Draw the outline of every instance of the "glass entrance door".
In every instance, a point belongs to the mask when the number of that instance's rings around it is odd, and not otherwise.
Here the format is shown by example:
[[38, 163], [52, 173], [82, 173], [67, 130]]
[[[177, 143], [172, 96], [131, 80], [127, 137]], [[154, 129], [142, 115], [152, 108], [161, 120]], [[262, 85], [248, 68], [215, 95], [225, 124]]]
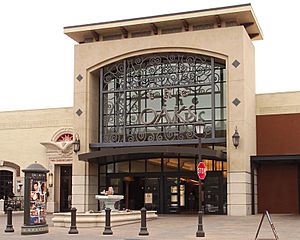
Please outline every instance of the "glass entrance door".
[[190, 213], [194, 213], [198, 211], [198, 198], [199, 184], [198, 180], [194, 177], [183, 176], [181, 177], [180, 178], [180, 211], [183, 212]]
[[160, 212], [161, 211], [160, 198], [160, 178], [156, 178], [154, 177], [152, 178], [146, 178], [145, 183], [145, 195], [144, 200], [146, 209], [148, 210], [152, 210]]
[[205, 180], [204, 185], [204, 189], [205, 193], [204, 195], [205, 209], [205, 213], [210, 214], [226, 214], [226, 204], [225, 206], [226, 200], [226, 192], [223, 190], [227, 188], [223, 185], [227, 183], [224, 180], [223, 173], [221, 172], [209, 172]]

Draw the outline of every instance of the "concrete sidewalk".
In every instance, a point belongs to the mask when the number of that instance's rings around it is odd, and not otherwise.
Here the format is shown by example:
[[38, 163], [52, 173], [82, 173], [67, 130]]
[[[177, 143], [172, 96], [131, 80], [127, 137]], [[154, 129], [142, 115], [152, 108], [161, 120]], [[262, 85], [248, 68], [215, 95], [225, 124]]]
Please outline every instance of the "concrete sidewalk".
[[[158, 219], [147, 222], [148, 231], [150, 235], [146, 237], [140, 237], [138, 234], [140, 227], [138, 223], [120, 226], [112, 228], [113, 236], [102, 236], [103, 228], [78, 228], [79, 235], [68, 235], [68, 228], [53, 227], [51, 220], [52, 215], [48, 215], [49, 233], [41, 235], [22, 236], [20, 233], [23, 220], [23, 215], [17, 214], [13, 216], [14, 233], [3, 233], [6, 226], [6, 215], [0, 215], [0, 239], [41, 239], [45, 240], [50, 239], [60, 240], [69, 239], [83, 239], [87, 240], [102, 239], [122, 239], [126, 240], [149, 239], [216, 239], [237, 240], [254, 239], [262, 215], [258, 215], [243, 217], [221, 216], [204, 215], [204, 230], [206, 234], [206, 238], [196, 238], [195, 234], [197, 230], [197, 215], [160, 215]], [[273, 223], [276, 229], [280, 239], [295, 240], [300, 240], [300, 215], [271, 215]], [[274, 239], [274, 236], [266, 218], [265, 217], [259, 236], [260, 239]]]

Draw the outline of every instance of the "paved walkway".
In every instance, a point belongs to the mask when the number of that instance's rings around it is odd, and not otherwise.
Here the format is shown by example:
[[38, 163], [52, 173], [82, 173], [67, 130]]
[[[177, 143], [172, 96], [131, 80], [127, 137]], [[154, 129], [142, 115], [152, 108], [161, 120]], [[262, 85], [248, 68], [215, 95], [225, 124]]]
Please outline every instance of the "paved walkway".
[[[138, 223], [120, 226], [112, 228], [113, 236], [102, 236], [103, 228], [78, 228], [79, 235], [68, 235], [68, 228], [63, 228], [53, 227], [51, 220], [51, 215], [48, 216], [49, 230], [49, 234], [25, 236], [20, 234], [21, 227], [23, 219], [23, 214], [13, 215], [14, 233], [3, 233], [6, 226], [6, 215], [0, 215], [0, 239], [39, 239], [48, 240], [83, 239], [87, 240], [102, 239], [134, 240], [143, 239], [173, 239], [207, 239], [238, 240], [254, 239], [261, 217], [261, 215], [243, 217], [217, 216], [208, 215], [204, 216], [204, 230], [206, 234], [206, 238], [196, 238], [195, 235], [197, 228], [197, 215], [160, 215], [158, 219], [147, 222], [147, 225], [150, 235], [146, 237], [142, 237], [138, 236], [140, 225]], [[280, 239], [295, 240], [300, 240], [300, 215], [271, 215], [271, 217]], [[272, 232], [267, 220], [265, 219], [262, 226], [259, 239], [274, 239]]]

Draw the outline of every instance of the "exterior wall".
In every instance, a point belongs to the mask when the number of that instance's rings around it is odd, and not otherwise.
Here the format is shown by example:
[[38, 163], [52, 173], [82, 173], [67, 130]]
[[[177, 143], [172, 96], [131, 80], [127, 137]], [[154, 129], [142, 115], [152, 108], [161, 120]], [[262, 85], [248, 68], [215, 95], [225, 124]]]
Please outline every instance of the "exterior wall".
[[300, 124], [299, 126], [300, 118], [300, 113], [293, 114], [269, 115], [257, 115], [257, 155], [273, 155], [296, 154], [300, 154], [300, 144], [299, 140], [300, 132]]
[[[54, 133], [61, 129], [61, 128], [72, 127], [73, 123], [72, 108], [60, 108], [58, 109], [29, 110], [24, 111], [0, 112], [0, 147], [1, 145], [0, 158], [1, 161], [10, 162], [17, 164], [21, 170], [25, 168], [36, 161], [44, 166], [44, 167], [53, 171], [53, 166], [48, 163], [46, 156], [46, 148], [40, 143], [50, 141]], [[13, 190], [16, 196], [23, 196], [23, 186], [20, 192], [17, 191], [17, 182], [24, 184], [24, 176], [22, 170], [19, 175], [21, 176], [17, 177], [14, 170], [14, 186]], [[52, 192], [54, 188], [49, 188], [50, 194], [48, 201], [49, 210], [53, 211], [54, 193]], [[2, 167], [0, 166], [0, 170], [8, 170], [6, 166]]]
[[[261, 94], [257, 95], [257, 114], [256, 118], [257, 124], [257, 156], [280, 155], [291, 155], [300, 154], [300, 145], [299, 141], [300, 129], [299, 123], [300, 119], [300, 92], [288, 92], [282, 93]], [[258, 194], [258, 212], [262, 212], [267, 209], [274, 213], [299, 213], [298, 168], [298, 164], [289, 162], [285, 163], [282, 160], [280, 164], [273, 163], [269, 164], [261, 163], [257, 169], [258, 177], [257, 175], [258, 184], [257, 188]]]
[[287, 114], [300, 113], [300, 93], [299, 91], [297, 92], [287, 92], [277, 93], [257, 94], [256, 97], [256, 114], [259, 115], [285, 114]]
[[289, 213], [298, 214], [299, 210], [298, 205], [299, 205], [298, 190], [298, 164], [272, 164], [263, 164], [258, 167], [258, 212], [262, 214], [265, 210], [269, 210], [272, 213]]
[[[98, 99], [97, 86], [99, 79], [95, 71], [105, 65], [121, 59], [142, 54], [158, 52], [188, 52], [209, 55], [225, 59], [227, 63], [227, 92], [228, 100], [227, 104], [228, 116], [227, 136], [228, 145], [227, 149], [228, 159], [228, 211], [230, 215], [243, 215], [250, 214], [250, 169], [249, 155], [256, 155], [255, 113], [254, 47], [243, 26], [237, 27], [224, 28], [151, 36], [142, 38], [136, 38], [80, 44], [75, 46], [74, 97], [74, 113], [79, 109], [83, 112], [80, 116], [74, 114], [74, 127], [80, 136], [81, 144], [81, 153], [89, 152], [89, 143], [98, 142]], [[77, 157], [73, 165], [73, 192], [77, 192], [73, 197], [73, 203], [80, 213], [92, 209], [96, 209], [97, 203], [94, 196], [97, 192], [95, 168], [88, 163], [77, 161]], [[242, 137], [240, 145], [236, 150], [231, 143], [231, 137], [236, 126]], [[239, 98], [241, 104], [236, 107], [232, 102], [235, 98]], [[236, 68], [232, 64], [236, 59], [241, 64]], [[76, 78], [79, 74], [84, 78], [80, 82]], [[236, 188], [242, 190], [237, 192]]]

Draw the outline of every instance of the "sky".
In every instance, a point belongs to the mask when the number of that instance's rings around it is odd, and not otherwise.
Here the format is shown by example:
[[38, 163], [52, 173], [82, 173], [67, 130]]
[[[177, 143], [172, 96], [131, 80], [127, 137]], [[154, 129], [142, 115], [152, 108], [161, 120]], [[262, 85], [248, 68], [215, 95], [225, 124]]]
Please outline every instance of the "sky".
[[75, 42], [63, 33], [63, 27], [69, 26], [149, 16], [164, 14], [251, 3], [263, 33], [265, 40], [253, 42], [256, 50], [256, 93], [263, 93], [293, 91], [300, 91], [300, 80], [296, 70], [299, 66], [300, 41], [298, 12], [300, 5], [300, 1], [292, 0], [278, 1], [244, 0], [183, 0], [129, 0], [125, 1], [117, 0], [102, 1], [98, 0], [53, 0], [49, 1], [33, 0], [8, 0], [10, 1], [0, 1], [0, 111], [6, 111], [66, 107], [73, 107], [73, 96], [74, 46]]

